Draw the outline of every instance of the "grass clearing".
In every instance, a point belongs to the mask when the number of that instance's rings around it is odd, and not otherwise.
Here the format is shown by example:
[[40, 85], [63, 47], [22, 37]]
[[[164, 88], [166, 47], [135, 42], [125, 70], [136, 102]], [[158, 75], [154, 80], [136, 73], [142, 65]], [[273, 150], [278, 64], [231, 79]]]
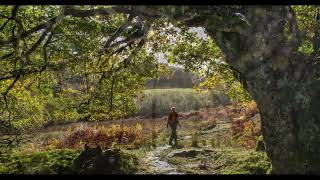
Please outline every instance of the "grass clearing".
[[137, 99], [137, 104], [139, 105], [139, 109], [138, 115], [149, 116], [155, 115], [156, 116], [162, 116], [168, 113], [168, 112], [173, 105], [177, 110], [181, 112], [188, 112], [194, 110], [198, 110], [202, 108], [214, 107], [221, 104], [228, 103], [228, 99], [224, 96], [215, 92], [211, 91], [198, 92], [197, 90], [190, 88], [174, 88], [170, 89], [146, 89], [139, 99]]

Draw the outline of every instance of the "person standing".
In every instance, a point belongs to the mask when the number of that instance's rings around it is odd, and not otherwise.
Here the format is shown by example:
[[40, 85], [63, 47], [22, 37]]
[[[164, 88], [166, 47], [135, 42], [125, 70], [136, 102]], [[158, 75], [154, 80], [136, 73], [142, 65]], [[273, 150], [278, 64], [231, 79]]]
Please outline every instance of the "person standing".
[[172, 106], [171, 111], [168, 116], [167, 127], [168, 128], [169, 124], [172, 131], [171, 136], [169, 141], [169, 145], [173, 145], [172, 143], [174, 140], [174, 144], [177, 145], [177, 133], [176, 131], [178, 124], [181, 129], [181, 126], [178, 120], [178, 114], [175, 109], [175, 107], [173, 107]]

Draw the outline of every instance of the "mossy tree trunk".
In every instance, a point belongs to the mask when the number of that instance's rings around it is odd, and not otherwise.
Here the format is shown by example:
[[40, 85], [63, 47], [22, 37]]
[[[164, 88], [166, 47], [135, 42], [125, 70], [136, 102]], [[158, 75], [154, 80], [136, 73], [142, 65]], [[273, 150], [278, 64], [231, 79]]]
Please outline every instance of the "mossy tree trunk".
[[274, 7], [255, 8], [248, 8], [246, 15], [247, 19], [237, 26], [232, 23], [232, 28], [225, 27], [223, 30], [217, 28], [216, 23], [211, 23], [209, 17], [205, 24], [208, 32], [215, 40], [226, 56], [226, 59], [233, 69], [242, 74], [245, 79], [243, 84], [257, 104], [260, 111], [262, 123], [262, 131], [266, 145], [266, 151], [272, 162], [273, 169], [273, 173], [280, 174], [291, 174], [320, 173], [320, 115], [319, 111], [320, 103], [320, 81], [317, 76], [317, 66], [315, 58], [297, 52], [301, 43], [294, 13], [290, 7], [278, 6]]

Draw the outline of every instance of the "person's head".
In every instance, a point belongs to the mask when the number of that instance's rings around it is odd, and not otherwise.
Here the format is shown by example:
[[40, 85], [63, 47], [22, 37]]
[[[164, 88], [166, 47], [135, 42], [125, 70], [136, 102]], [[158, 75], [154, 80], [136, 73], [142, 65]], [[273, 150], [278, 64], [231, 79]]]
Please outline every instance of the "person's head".
[[171, 110], [173, 112], [175, 112], [175, 107], [172, 107]]

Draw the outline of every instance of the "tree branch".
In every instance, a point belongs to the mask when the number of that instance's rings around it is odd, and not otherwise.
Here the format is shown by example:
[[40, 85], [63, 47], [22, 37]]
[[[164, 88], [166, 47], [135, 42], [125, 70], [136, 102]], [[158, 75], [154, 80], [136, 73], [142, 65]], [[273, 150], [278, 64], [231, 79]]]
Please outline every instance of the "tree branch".
[[126, 23], [122, 24], [116, 31], [106, 42], [103, 48], [100, 52], [101, 53], [107, 50], [109, 47], [111, 43], [112, 42], [128, 27], [133, 18], [133, 14], [130, 14], [128, 19]]
[[[49, 20], [48, 22], [40, 24], [40, 25], [34, 27], [29, 30], [23, 32], [19, 35], [20, 39], [21, 37], [22, 39], [27, 37], [34, 33], [46, 28], [51, 24], [55, 22], [56, 22], [56, 21], [58, 17], [59, 16], [55, 17]], [[13, 36], [8, 39], [9, 40], [0, 41], [0, 46], [1, 46], [17, 42], [18, 40], [18, 38], [14, 36]]]

